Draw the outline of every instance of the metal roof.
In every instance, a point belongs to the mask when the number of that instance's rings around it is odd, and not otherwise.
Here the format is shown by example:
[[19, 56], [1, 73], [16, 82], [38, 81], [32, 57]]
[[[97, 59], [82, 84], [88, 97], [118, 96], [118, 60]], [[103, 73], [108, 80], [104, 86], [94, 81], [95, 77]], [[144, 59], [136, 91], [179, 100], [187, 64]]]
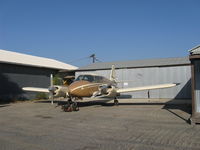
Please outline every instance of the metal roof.
[[0, 63], [5, 63], [21, 65], [37, 67], [48, 68], [60, 70], [73, 70], [77, 69], [77, 67], [61, 62], [53, 59], [41, 57], [29, 55], [15, 52], [4, 50], [0, 49]]
[[200, 54], [200, 45], [199, 45], [195, 47], [190, 50], [189, 51], [191, 55]]
[[188, 65], [190, 64], [189, 57], [179, 57], [177, 58], [169, 58], [151, 59], [142, 60], [124, 61], [106, 62], [104, 62], [94, 63], [84, 67], [80, 67], [77, 71], [90, 70], [95, 70], [110, 69], [112, 65], [115, 65], [115, 68], [119, 69], [122, 68], [136, 68], [153, 67], [170, 66]]

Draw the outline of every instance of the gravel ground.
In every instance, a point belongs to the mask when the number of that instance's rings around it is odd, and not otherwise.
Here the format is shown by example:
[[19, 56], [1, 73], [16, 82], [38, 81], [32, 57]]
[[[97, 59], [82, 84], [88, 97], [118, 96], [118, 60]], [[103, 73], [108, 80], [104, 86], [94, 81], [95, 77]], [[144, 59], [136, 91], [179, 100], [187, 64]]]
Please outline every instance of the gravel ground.
[[123, 103], [118, 106], [112, 106], [112, 104], [94, 103], [79, 103], [80, 107], [80, 111], [76, 112], [64, 112], [54, 104], [53, 106], [47, 102], [24, 102], [0, 105], [0, 150], [91, 150], [95, 149], [108, 150], [110, 149], [115, 150], [200, 150], [200, 125], [191, 126], [188, 122], [190, 108], [188, 104], [171, 104], [165, 105], [165, 103]]

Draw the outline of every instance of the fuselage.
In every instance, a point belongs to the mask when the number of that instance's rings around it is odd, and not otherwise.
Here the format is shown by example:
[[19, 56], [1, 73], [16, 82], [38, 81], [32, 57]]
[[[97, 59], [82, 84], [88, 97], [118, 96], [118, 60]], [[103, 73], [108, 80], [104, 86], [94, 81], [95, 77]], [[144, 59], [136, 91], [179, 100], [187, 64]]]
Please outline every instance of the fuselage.
[[99, 90], [99, 88], [106, 84], [106, 85], [110, 85], [110, 86], [115, 83], [106, 78], [102, 76], [92, 75], [79, 75], [76, 80], [71, 84], [70, 84], [68, 88], [69, 88], [69, 92], [70, 96], [77, 97], [91, 97], [95, 92]]

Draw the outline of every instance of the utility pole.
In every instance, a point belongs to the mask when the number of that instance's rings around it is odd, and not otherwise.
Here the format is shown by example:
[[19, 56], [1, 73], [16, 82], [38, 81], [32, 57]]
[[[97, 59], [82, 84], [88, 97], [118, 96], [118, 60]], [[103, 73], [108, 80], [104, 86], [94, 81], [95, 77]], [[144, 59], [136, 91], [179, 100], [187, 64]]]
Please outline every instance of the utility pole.
[[89, 57], [92, 58], [92, 63], [95, 63], [96, 59], [96, 58], [95, 54], [93, 54]]

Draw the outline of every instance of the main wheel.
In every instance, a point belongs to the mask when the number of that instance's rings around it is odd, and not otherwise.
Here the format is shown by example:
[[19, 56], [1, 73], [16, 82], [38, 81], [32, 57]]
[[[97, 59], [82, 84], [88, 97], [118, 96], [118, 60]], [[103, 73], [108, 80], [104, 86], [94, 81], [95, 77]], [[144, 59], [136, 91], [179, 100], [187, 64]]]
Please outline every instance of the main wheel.
[[67, 112], [71, 112], [73, 109], [71, 104], [67, 104], [62, 106], [63, 111]]
[[114, 99], [114, 105], [118, 106], [119, 102], [117, 99]]
[[79, 111], [79, 108], [77, 103], [75, 101], [72, 105], [73, 112], [74, 111]]

